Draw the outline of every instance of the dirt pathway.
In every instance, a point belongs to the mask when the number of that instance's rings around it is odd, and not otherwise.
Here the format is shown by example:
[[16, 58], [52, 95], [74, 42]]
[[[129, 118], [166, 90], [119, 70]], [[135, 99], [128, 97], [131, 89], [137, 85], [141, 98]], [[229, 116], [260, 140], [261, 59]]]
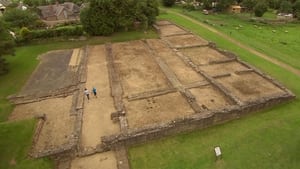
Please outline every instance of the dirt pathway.
[[88, 69], [87, 76], [86, 88], [91, 91], [92, 87], [96, 87], [98, 92], [98, 98], [96, 98], [91, 94], [89, 102], [85, 97], [85, 103], [83, 116], [83, 120], [81, 146], [85, 148], [89, 147], [94, 148], [101, 143], [101, 137], [107, 135], [115, 134], [119, 132], [119, 127], [118, 123], [113, 123], [110, 118], [110, 114], [115, 111], [112, 98], [110, 94], [110, 87], [107, 68], [106, 64], [106, 60], [105, 49], [103, 45], [99, 46], [90, 47], [89, 52], [89, 58], [87, 68]]
[[184, 15], [174, 11], [168, 10], [167, 12], [180, 16], [208, 30], [224, 38], [238, 46], [243, 49], [247, 50], [253, 54], [262, 58], [285, 69], [299, 76], [300, 76], [300, 70], [297, 69], [287, 64], [277, 60], [267, 55], [257, 51], [254, 49], [246, 45], [242, 44], [238, 41], [223, 33], [211, 27], [196, 20]]
[[111, 151], [103, 153], [100, 154], [96, 154], [91, 156], [81, 158], [77, 158], [72, 161], [71, 165], [71, 169], [117, 169], [117, 162], [115, 157], [115, 153]]

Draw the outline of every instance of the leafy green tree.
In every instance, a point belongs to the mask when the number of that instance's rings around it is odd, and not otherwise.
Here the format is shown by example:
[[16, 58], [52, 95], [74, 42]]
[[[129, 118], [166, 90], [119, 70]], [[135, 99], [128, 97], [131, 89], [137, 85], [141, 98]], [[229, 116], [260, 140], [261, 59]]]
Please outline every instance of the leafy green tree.
[[2, 75], [8, 72], [7, 64], [4, 58], [4, 55], [9, 55], [13, 54], [14, 50], [14, 42], [11, 35], [10, 35], [6, 26], [2, 20], [0, 19], [0, 53], [0, 75]]
[[217, 11], [225, 11], [231, 6], [229, 5], [233, 5], [235, 2], [235, 0], [219, 0], [216, 7]]
[[267, 1], [269, 8], [274, 9], [279, 9], [280, 7], [280, 3], [281, 5], [282, 0], [267, 0]]
[[283, 13], [292, 13], [293, 9], [292, 3], [286, 0], [285, 0], [281, 2], [279, 11]]
[[176, 0], [162, 0], [163, 5], [167, 7], [172, 7], [175, 3]]
[[300, 19], [300, 0], [298, 0], [294, 3], [293, 8], [294, 14], [298, 19], [299, 21]]
[[4, 22], [5, 20], [8, 24], [9, 22], [9, 26], [15, 28], [20, 28], [24, 27], [33, 28], [36, 26], [37, 26], [37, 22], [39, 19], [39, 18], [36, 13], [32, 12], [28, 10], [23, 10], [25, 11], [18, 9], [10, 9], [5, 12], [3, 16]]
[[263, 1], [261, 1], [257, 3], [254, 8], [254, 12], [255, 16], [260, 17], [262, 17], [265, 12], [266, 12], [268, 8], [267, 4]]
[[80, 15], [80, 19], [85, 30], [87, 32], [92, 35], [108, 35], [114, 32], [115, 26], [115, 20], [117, 19], [115, 16], [115, 10], [110, 0], [91, 0], [90, 3], [90, 7], [83, 10]]
[[250, 12], [252, 12], [253, 11], [256, 4], [257, 4], [257, 0], [243, 0], [242, 5], [247, 8], [245, 9]]
[[153, 0], [121, 0], [123, 1], [115, 0], [90, 0], [90, 7], [85, 9], [81, 13], [80, 18], [85, 31], [92, 35], [109, 35], [116, 31], [123, 30], [127, 30], [133, 27], [135, 23], [139, 23], [145, 28], [154, 23], [155, 19], [158, 14], [158, 5], [157, 1]]

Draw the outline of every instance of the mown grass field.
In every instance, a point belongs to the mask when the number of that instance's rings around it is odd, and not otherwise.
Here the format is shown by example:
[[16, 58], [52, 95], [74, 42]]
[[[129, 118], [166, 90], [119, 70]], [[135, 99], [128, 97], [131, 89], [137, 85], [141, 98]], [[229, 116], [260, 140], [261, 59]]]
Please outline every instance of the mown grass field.
[[[298, 169], [300, 165], [300, 131], [300, 101], [298, 98], [292, 102], [276, 106], [270, 109], [255, 113], [246, 117], [225, 124], [212, 127], [207, 129], [179, 135], [163, 139], [149, 143], [129, 148], [129, 156], [132, 169], [233, 169]], [[168, 13], [160, 15], [160, 19], [168, 19], [188, 29], [206, 39], [215, 42], [218, 47], [231, 51], [239, 55], [241, 59], [251, 64], [275, 78], [291, 90], [298, 96], [300, 96], [300, 77], [295, 75], [240, 48], [230, 42], [199, 26], [175, 14]], [[232, 36], [245, 44], [249, 41], [253, 41], [254, 49], [260, 49], [261, 46], [272, 46], [261, 51], [266, 53], [273, 51], [280, 53], [284, 53], [282, 60], [296, 67], [300, 66], [299, 61], [292, 62], [293, 57], [289, 57], [286, 55], [298, 56], [300, 45], [295, 43], [286, 54], [285, 48], [276, 47], [272, 42], [267, 40], [263, 41], [256, 33], [254, 26], [250, 24], [242, 27], [253, 27], [248, 31], [244, 28], [244, 32], [238, 39], [238, 30], [232, 32]], [[214, 146], [220, 146], [223, 154], [222, 159], [216, 161], [214, 154]], [[234, 27], [233, 23], [240, 24], [243, 22], [229, 16], [230, 27]], [[293, 25], [287, 25], [279, 27], [282, 30], [288, 29], [297, 33]], [[281, 38], [292, 39], [297, 42], [296, 38], [284, 33]], [[222, 20], [228, 22], [225, 14], [223, 16], [216, 16], [215, 20]], [[229, 33], [230, 29], [226, 28], [220, 27], [220, 31]], [[247, 34], [250, 38], [245, 38]], [[264, 32], [270, 35], [271, 33]]]
[[101, 44], [112, 42], [117, 42], [124, 41], [147, 38], [156, 38], [159, 36], [152, 30], [145, 32], [144, 31], [138, 32], [125, 32], [117, 33], [109, 37], [92, 37], [85, 41], [43, 41], [42, 43], [34, 42], [33, 44], [19, 47], [16, 48], [15, 56], [8, 56], [7, 60], [9, 64], [9, 68], [10, 72], [4, 76], [0, 76], [0, 168], [7, 169], [48, 169], [53, 168], [53, 163], [46, 159], [36, 160], [31, 159], [26, 156], [31, 145], [32, 134], [33, 134], [35, 124], [35, 120], [28, 120], [17, 122], [5, 122], [13, 109], [13, 105], [10, 104], [6, 98], [10, 95], [18, 92], [26, 82], [38, 64], [37, 56], [48, 51], [53, 50], [82, 47], [86, 45]]

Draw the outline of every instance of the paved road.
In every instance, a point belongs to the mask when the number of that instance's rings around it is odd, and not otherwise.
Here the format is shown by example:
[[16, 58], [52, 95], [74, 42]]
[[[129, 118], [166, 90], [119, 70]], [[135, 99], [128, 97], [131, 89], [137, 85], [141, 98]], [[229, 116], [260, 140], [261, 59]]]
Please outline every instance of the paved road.
[[233, 43], [241, 48], [246, 50], [257, 56], [258, 56], [268, 61], [285, 69], [295, 74], [300, 77], [300, 70], [297, 69], [289, 65], [271, 57], [267, 55], [257, 51], [254, 49], [246, 45], [242, 44], [238, 41], [223, 33], [209, 26], [198, 21], [187, 16], [174, 11], [168, 10], [167, 12], [180, 16], [208, 30], [224, 38]]

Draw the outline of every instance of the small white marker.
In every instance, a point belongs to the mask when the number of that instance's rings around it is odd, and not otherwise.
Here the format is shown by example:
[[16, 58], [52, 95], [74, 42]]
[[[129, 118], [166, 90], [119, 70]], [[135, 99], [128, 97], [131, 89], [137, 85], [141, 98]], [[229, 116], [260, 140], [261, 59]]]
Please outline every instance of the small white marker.
[[221, 157], [221, 154], [222, 156], [221, 150], [219, 146], [218, 146], [214, 148], [215, 154], [217, 158], [220, 157]]

